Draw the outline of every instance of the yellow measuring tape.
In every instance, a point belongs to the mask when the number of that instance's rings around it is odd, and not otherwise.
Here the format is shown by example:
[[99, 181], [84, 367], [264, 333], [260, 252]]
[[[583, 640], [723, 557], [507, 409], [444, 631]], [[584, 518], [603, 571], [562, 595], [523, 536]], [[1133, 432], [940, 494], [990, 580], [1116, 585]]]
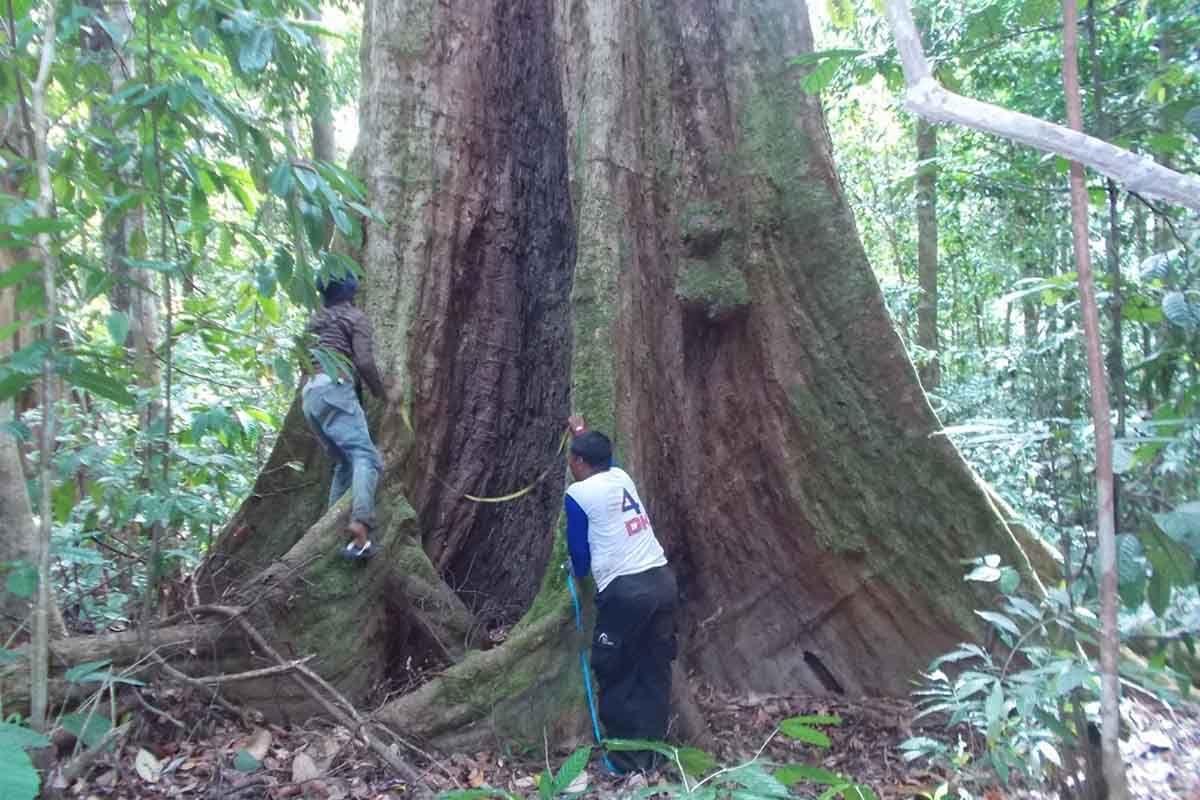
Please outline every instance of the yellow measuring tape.
[[503, 503], [519, 498], [527, 494], [550, 473], [557, 463], [557, 457], [564, 453], [570, 440], [570, 432], [564, 432], [559, 448], [555, 455], [555, 464], [547, 468], [540, 474], [527, 486], [517, 491], [505, 495], [493, 497], [483, 497], [462, 493], [465, 499], [478, 503]]
[[[519, 498], [529, 493], [556, 467], [557, 457], [562, 455], [566, 450], [571, 437], [569, 432], [564, 432], [559, 448], [555, 455], [556, 462], [547, 468], [535, 478], [533, 482], [521, 489], [505, 495], [488, 497], [472, 495], [465, 492], [461, 493], [464, 498], [473, 502], [495, 504], [511, 501]], [[400, 414], [403, 422], [410, 433], [414, 432], [406, 403], [400, 403]], [[439, 482], [455, 492], [460, 491], [438, 478]]]

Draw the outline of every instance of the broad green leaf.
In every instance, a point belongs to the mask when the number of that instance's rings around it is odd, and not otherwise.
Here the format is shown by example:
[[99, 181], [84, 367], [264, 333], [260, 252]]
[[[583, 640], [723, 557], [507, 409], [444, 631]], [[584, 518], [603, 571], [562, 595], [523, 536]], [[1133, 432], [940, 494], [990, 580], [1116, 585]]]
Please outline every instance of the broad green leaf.
[[678, 761], [686, 775], [694, 777], [701, 777], [711, 772], [717, 767], [717, 763], [713, 756], [696, 747], [687, 746], [678, 748]]
[[826, 734], [795, 719], [788, 719], [780, 723], [779, 728], [782, 733], [792, 739], [825, 748], [829, 747], [831, 742]]
[[564, 762], [555, 776], [553, 781], [554, 793], [561, 793], [584, 771], [590, 758], [592, 750], [592, 746], [583, 746], [575, 750]]
[[801, 715], [788, 718], [783, 722], [789, 722], [803, 725], [818, 726], [838, 726], [842, 724], [842, 717], [834, 715]]
[[11, 747], [23, 748], [46, 747], [51, 743], [47, 737], [27, 727], [9, 722], [0, 721], [0, 750]]
[[234, 768], [240, 772], [249, 773], [256, 771], [260, 768], [261, 762], [243, 748], [238, 750], [235, 755], [233, 763]]
[[136, 399], [130, 392], [125, 383], [107, 375], [91, 371], [77, 365], [67, 371], [65, 378], [74, 386], [127, 407], [133, 407], [136, 403]]
[[[40, 777], [31, 760], [22, 747], [0, 737], [0, 796], [8, 800], [33, 800], [38, 796], [40, 788]], [[8, 726], [10, 723], [0, 723], [0, 726]]]
[[73, 479], [68, 479], [52, 489], [52, 515], [55, 522], [59, 524], [65, 524], [69, 518], [71, 511], [74, 507], [76, 487]]
[[731, 770], [723, 775], [723, 779], [736, 783], [758, 797], [765, 798], [787, 798], [790, 794], [789, 789], [773, 775], [767, 771], [761, 763], [753, 762]]
[[660, 741], [637, 739], [606, 738], [603, 743], [606, 750], [617, 752], [632, 751], [642, 751], [646, 750], [656, 752], [674, 761], [676, 752], [676, 748]]
[[1161, 304], [1164, 315], [1171, 324], [1189, 330], [1194, 328], [1197, 321], [1196, 314], [1182, 292], [1178, 291], [1171, 291], [1164, 294]]
[[294, 390], [295, 386], [295, 378], [294, 367], [290, 358], [283, 355], [276, 355], [273, 361], [273, 368], [276, 375], [286, 390], [290, 392]]
[[110, 666], [112, 662], [111, 658], [85, 662], [69, 669], [65, 674], [65, 679], [70, 683], [80, 683], [101, 672], [105, 675], [111, 674]]
[[996, 627], [1004, 631], [1019, 637], [1021, 634], [1020, 628], [1010, 619], [1006, 616], [995, 612], [975, 610], [975, 614], [986, 620]]
[[274, 31], [267, 27], [258, 27], [244, 40], [238, 55], [238, 62], [241, 69], [248, 73], [255, 73], [263, 70], [270, 61], [274, 51]]
[[29, 277], [40, 270], [40, 264], [33, 261], [23, 261], [6, 268], [3, 272], [0, 272], [0, 289], [6, 288], [17, 284]]
[[268, 180], [268, 187], [273, 194], [282, 199], [287, 199], [294, 187], [293, 166], [286, 160], [279, 163], [272, 172]]
[[992, 691], [989, 695], [985, 705], [985, 715], [990, 731], [996, 728], [1000, 722], [1005, 710], [1005, 699], [1003, 689], [997, 680]]
[[7, 573], [5, 581], [6, 591], [22, 599], [32, 599], [37, 592], [38, 580], [37, 568], [27, 562], [21, 561], [15, 563]]
[[84, 713], [74, 712], [62, 716], [61, 723], [63, 728], [77, 737], [89, 750], [97, 747], [112, 728], [110, 720], [102, 714], [94, 713], [90, 715]]
[[806, 781], [826, 785], [841, 785], [849, 782], [845, 777], [819, 767], [798, 764], [796, 765], [786, 765], [777, 769], [774, 774], [779, 782], [789, 787], [801, 781]]
[[1150, 577], [1147, 593], [1147, 599], [1154, 613], [1160, 617], [1164, 616], [1170, 604], [1171, 591], [1172, 583], [1164, 571], [1156, 569]]
[[1020, 584], [1020, 573], [1013, 567], [1006, 566], [1001, 568], [1000, 585], [1000, 590], [1006, 595], [1010, 595], [1017, 590]]
[[119, 310], [112, 310], [106, 320], [106, 325], [110, 336], [114, 344], [118, 346], [123, 346], [127, 338], [130, 327], [130, 320], [127, 314]]

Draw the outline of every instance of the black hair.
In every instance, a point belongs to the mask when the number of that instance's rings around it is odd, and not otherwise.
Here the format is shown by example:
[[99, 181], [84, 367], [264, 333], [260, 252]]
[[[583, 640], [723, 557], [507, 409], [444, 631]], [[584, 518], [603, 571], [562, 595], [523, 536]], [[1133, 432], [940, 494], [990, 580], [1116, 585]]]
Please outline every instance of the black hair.
[[608, 437], [597, 431], [589, 431], [579, 436], [575, 437], [571, 444], [570, 450], [572, 454], [577, 456], [593, 468], [606, 469], [611, 466], [612, 456], [612, 445]]
[[339, 277], [332, 277], [326, 280], [318, 279], [316, 286], [322, 297], [323, 305], [329, 307], [352, 300], [358, 288], [358, 281], [352, 273]]

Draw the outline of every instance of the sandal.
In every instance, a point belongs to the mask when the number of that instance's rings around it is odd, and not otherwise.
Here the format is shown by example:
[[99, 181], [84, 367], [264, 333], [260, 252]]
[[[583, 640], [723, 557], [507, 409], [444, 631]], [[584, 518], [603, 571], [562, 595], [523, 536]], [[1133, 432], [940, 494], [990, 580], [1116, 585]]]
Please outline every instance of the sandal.
[[366, 560], [372, 557], [375, 553], [376, 549], [372, 541], [368, 540], [366, 544], [360, 548], [352, 541], [348, 543], [341, 551], [342, 558], [352, 561]]

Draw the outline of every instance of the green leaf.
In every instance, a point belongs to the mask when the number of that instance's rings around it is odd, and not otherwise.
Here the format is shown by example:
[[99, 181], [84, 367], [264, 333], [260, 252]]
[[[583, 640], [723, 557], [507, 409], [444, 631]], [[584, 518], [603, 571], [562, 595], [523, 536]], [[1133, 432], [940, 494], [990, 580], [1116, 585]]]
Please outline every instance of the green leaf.
[[18, 561], [12, 566], [6, 577], [6, 591], [21, 599], [32, 599], [36, 593], [38, 585], [38, 575], [37, 570], [33, 565], [23, 561]]
[[234, 758], [233, 765], [236, 770], [245, 773], [252, 773], [260, 768], [262, 763], [244, 748], [238, 750]]
[[105, 716], [99, 713], [87, 714], [73, 712], [63, 716], [60, 723], [64, 729], [76, 736], [87, 748], [93, 749], [101, 743], [112, 727], [111, 721]]
[[75, 504], [75, 485], [73, 477], [57, 486], [52, 490], [52, 515], [55, 522], [62, 525], [66, 523]]
[[998, 726], [1001, 721], [1005, 711], [1005, 701], [1003, 689], [999, 681], [997, 681], [985, 704], [985, 715], [990, 731]]
[[273, 361], [273, 367], [275, 374], [288, 392], [294, 391], [295, 383], [294, 367], [290, 358], [283, 355], [276, 355]]
[[758, 797], [767, 798], [787, 798], [790, 794], [789, 789], [773, 775], [767, 771], [761, 763], [752, 762], [729, 771], [721, 777], [725, 780], [736, 783]]
[[263, 70], [270, 61], [274, 51], [274, 32], [271, 28], [263, 27], [257, 27], [243, 43], [238, 55], [238, 64], [243, 71], [249, 73], [255, 73]]
[[590, 758], [592, 750], [592, 746], [584, 746], [575, 750], [563, 763], [553, 780], [553, 788], [555, 795], [564, 792], [567, 788], [585, 769]]
[[1162, 310], [1168, 321], [1172, 324], [1187, 330], [1193, 329], [1196, 324], [1196, 317], [1184, 294], [1179, 291], [1171, 291], [1164, 294], [1161, 303]]
[[842, 717], [835, 715], [803, 715], [791, 717], [783, 721], [784, 723], [792, 722], [804, 725], [827, 726], [840, 726], [842, 723]]
[[104, 659], [85, 662], [69, 669], [65, 674], [65, 679], [70, 683], [81, 683], [86, 681], [93, 676], [101, 672], [105, 675], [111, 674], [110, 666], [113, 659]]
[[354, 226], [350, 218], [340, 206], [334, 205], [330, 207], [330, 212], [338, 229], [343, 235], [348, 236], [352, 234]]
[[1172, 584], [1164, 571], [1156, 569], [1151, 576], [1148, 586], [1147, 599], [1154, 613], [1159, 617], [1163, 617], [1168, 609], [1170, 602]]
[[975, 610], [975, 613], [998, 628], [1019, 637], [1021, 634], [1019, 627], [1010, 619], [1004, 615], [995, 612]]
[[717, 763], [714, 757], [699, 748], [688, 746], [678, 748], [678, 761], [687, 775], [699, 778], [709, 773], [717, 767]]
[[830, 786], [850, 783], [845, 777], [819, 767], [799, 764], [795, 765], [786, 765], [777, 769], [774, 775], [779, 782], [789, 787], [801, 781], [806, 781]]
[[282, 161], [275, 168], [268, 179], [268, 188], [273, 194], [282, 199], [287, 199], [295, 184], [292, 165], [287, 161]]
[[792, 739], [825, 748], [829, 747], [831, 742], [828, 736], [824, 733], [798, 721], [798, 719], [788, 719], [780, 723], [779, 728], [782, 733]]
[[69, 383], [76, 387], [84, 390], [127, 407], [132, 407], [136, 405], [136, 399], [130, 392], [125, 383], [105, 374], [93, 372], [76, 365], [67, 372], [66, 377]]
[[[28, 755], [21, 746], [7, 741], [5, 737], [0, 736], [0, 796], [8, 800], [34, 800], [38, 795], [40, 788], [40, 777]], [[0, 723], [0, 727], [18, 727], [7, 723]]]
[[1191, 502], [1182, 505], [1170, 512], [1154, 514], [1153, 519], [1160, 529], [1176, 542], [1188, 542], [1194, 539], [1200, 538], [1200, 503]]
[[40, 270], [40, 264], [33, 261], [24, 261], [13, 265], [0, 272], [0, 289], [6, 288], [15, 285], [19, 283]]
[[676, 754], [676, 748], [663, 742], [639, 739], [606, 738], [603, 743], [606, 750], [615, 752], [634, 751], [643, 751], [647, 750], [656, 752], [674, 761]]
[[836, 28], [847, 30], [854, 26], [856, 18], [856, 12], [854, 4], [849, 0], [828, 0], [827, 8], [830, 20]]
[[1020, 573], [1013, 567], [1006, 566], [1001, 568], [1000, 585], [1001, 591], [1006, 595], [1010, 595], [1017, 590], [1020, 584]]
[[127, 314], [119, 310], [112, 310], [107, 318], [106, 323], [109, 334], [114, 344], [118, 346], [123, 346], [127, 338], [130, 327], [130, 320]]

